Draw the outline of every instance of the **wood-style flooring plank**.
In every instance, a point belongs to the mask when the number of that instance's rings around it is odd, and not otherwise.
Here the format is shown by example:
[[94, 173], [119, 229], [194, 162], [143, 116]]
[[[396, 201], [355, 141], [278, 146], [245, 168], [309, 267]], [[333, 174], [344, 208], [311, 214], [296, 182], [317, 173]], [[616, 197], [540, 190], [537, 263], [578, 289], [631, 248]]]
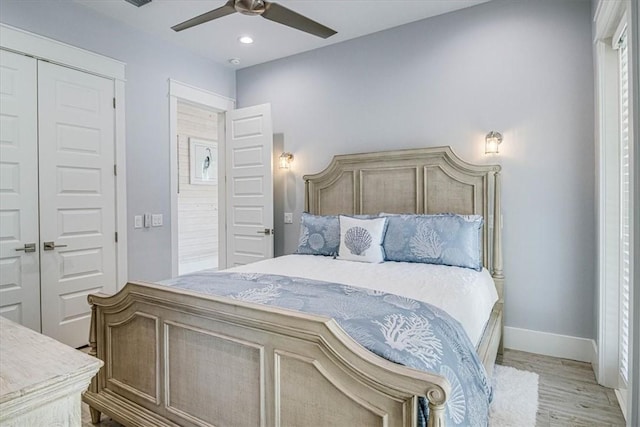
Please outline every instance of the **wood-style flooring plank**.
[[591, 364], [570, 360], [506, 349], [503, 355], [498, 357], [497, 363], [508, 366], [537, 373], [539, 377], [539, 404], [536, 422], [538, 427], [609, 427], [613, 426], [620, 427], [625, 426], [625, 421], [613, 390], [601, 386], [597, 384]]

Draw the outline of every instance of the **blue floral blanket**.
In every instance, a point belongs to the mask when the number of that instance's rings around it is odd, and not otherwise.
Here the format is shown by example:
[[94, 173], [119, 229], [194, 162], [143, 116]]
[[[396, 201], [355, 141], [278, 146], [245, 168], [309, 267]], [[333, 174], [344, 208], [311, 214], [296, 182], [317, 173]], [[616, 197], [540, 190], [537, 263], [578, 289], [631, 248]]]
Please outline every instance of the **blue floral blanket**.
[[[333, 318], [357, 342], [374, 353], [391, 361], [414, 368], [443, 375], [449, 380], [452, 388], [446, 406], [447, 426], [486, 426], [488, 422], [488, 411], [491, 398], [491, 389], [483, 366], [466, 334], [458, 322], [441, 309], [425, 303], [391, 294], [350, 286], [287, 276], [206, 271], [202, 271], [178, 277], [161, 283], [201, 293], [229, 297], [244, 301], [276, 306]], [[428, 409], [425, 398], [420, 398], [419, 424], [425, 427], [428, 416]]]

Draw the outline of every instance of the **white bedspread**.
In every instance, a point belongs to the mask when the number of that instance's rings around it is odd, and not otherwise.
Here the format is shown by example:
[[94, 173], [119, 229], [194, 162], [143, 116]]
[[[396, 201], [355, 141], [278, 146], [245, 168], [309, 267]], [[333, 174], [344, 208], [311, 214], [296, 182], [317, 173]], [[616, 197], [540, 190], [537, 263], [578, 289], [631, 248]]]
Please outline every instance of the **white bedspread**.
[[392, 262], [373, 264], [339, 260], [330, 257], [307, 255], [289, 255], [233, 268], [225, 271], [246, 272], [286, 275], [336, 283], [347, 284], [392, 293], [432, 304], [446, 311], [461, 323], [473, 344], [477, 346], [498, 296], [493, 280], [486, 269], [479, 272], [470, 269], [427, 264]]

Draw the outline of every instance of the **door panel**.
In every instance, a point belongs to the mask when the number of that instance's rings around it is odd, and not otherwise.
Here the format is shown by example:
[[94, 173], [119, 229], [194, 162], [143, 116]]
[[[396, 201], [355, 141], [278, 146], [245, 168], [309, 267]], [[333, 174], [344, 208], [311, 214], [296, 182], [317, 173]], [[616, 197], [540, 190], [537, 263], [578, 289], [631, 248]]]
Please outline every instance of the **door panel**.
[[42, 328], [44, 333], [74, 347], [85, 345], [88, 341], [90, 310], [87, 300], [87, 294], [98, 292], [115, 293], [116, 287], [114, 137], [113, 81], [41, 61], [38, 66], [39, 96], [40, 212], [41, 243], [53, 241], [54, 249], [46, 250], [41, 245], [42, 279]]
[[273, 141], [270, 104], [255, 106], [226, 112], [227, 212], [227, 267], [241, 265], [273, 257], [273, 174], [272, 157]]
[[[39, 332], [41, 327], [40, 316], [40, 272], [38, 242], [38, 184], [36, 59], [0, 50], [0, 315], [22, 324]], [[20, 250], [30, 243], [35, 244], [35, 251], [31, 252]]]

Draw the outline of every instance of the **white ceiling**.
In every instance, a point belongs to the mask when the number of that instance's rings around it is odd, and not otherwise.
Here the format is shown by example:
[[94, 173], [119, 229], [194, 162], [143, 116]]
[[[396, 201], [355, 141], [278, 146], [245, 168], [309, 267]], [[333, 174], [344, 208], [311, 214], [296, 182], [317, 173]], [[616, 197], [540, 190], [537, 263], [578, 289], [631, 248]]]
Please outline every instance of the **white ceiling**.
[[[248, 16], [237, 13], [179, 32], [174, 32], [170, 27], [186, 20], [224, 5], [225, 0], [155, 0], [139, 8], [123, 0], [73, 0], [78, 3], [153, 35], [158, 38], [184, 47], [229, 67], [242, 68], [351, 39], [415, 21], [482, 3], [487, 0], [276, 0], [282, 5], [337, 31], [335, 35], [326, 40], [256, 16]], [[256, 41], [250, 45], [241, 45], [237, 39], [243, 35], [249, 35]], [[241, 64], [233, 65], [227, 61], [232, 58], [238, 58]]]

